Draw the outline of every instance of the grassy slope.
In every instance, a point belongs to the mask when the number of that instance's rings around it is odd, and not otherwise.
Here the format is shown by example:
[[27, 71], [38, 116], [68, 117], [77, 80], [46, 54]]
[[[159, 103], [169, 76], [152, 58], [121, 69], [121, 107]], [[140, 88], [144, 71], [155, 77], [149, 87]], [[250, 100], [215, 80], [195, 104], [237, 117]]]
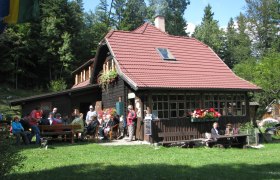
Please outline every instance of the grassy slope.
[[38, 94], [40, 93], [36, 91], [18, 90], [17, 90], [5, 87], [0, 87], [0, 113], [2, 113], [5, 115], [12, 115], [10, 116], [16, 115], [20, 115], [20, 106], [10, 107], [9, 105], [9, 101], [13, 99], [17, 99], [19, 98], [26, 97]]
[[64, 179], [280, 179], [280, 159], [279, 152], [280, 144], [268, 144], [262, 149], [215, 149], [197, 148], [193, 149], [171, 148], [166, 148], [160, 147], [158, 150], [151, 146], [120, 146], [116, 147], [110, 146], [106, 147], [96, 144], [89, 144], [63, 145], [55, 144], [50, 146], [47, 150], [33, 147], [21, 149], [21, 155], [25, 157], [23, 168], [18, 168], [7, 178], [26, 179]]

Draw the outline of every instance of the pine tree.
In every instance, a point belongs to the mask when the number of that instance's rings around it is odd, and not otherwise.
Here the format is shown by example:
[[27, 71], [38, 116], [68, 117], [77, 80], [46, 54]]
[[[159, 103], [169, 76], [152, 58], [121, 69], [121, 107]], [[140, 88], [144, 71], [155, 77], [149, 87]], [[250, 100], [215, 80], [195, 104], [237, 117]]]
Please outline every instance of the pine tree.
[[271, 49], [276, 49], [280, 53], [280, 46], [279, 21], [280, 17], [279, 8], [280, 7], [279, 0], [246, 0], [246, 17], [248, 21], [248, 28], [251, 35], [254, 39], [254, 56], [261, 56], [266, 53]]
[[201, 25], [196, 26], [195, 30], [193, 34], [194, 37], [203, 42], [213, 49], [222, 59], [224, 55], [223, 52], [223, 34], [224, 34], [219, 28], [218, 21], [213, 19], [214, 14], [211, 9], [213, 8], [208, 4], [205, 8], [204, 11], [204, 17], [203, 17]]
[[128, 0], [123, 14], [124, 17], [120, 25], [120, 29], [124, 30], [128, 30], [130, 31], [135, 29], [144, 23], [145, 21], [146, 16], [147, 12], [146, 5], [144, 0]]
[[113, 21], [113, 25], [116, 29], [120, 29], [120, 26], [123, 20], [124, 16], [124, 12], [126, 1], [127, 0], [114, 0], [112, 6], [113, 6], [112, 8], [114, 9], [114, 13], [112, 13], [113, 17], [112, 19]]
[[149, 2], [150, 6], [148, 8], [148, 17], [153, 23], [155, 16], [160, 15], [165, 17], [166, 30], [169, 34], [176, 35], [185, 36], [187, 35], [186, 30], [187, 23], [183, 16], [185, 11], [190, 3], [190, 1], [188, 0], [150, 0]]

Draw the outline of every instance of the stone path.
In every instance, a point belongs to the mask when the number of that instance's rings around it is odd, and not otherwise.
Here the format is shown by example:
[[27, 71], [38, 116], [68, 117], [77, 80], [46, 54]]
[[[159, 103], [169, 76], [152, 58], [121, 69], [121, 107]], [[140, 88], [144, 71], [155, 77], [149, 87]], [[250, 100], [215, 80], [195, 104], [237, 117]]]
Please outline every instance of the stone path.
[[105, 141], [100, 141], [98, 144], [106, 146], [111, 146], [126, 145], [150, 145], [150, 143], [145, 141], [141, 141], [135, 140], [137, 141], [130, 141], [129, 143], [128, 138], [124, 138], [119, 140]]

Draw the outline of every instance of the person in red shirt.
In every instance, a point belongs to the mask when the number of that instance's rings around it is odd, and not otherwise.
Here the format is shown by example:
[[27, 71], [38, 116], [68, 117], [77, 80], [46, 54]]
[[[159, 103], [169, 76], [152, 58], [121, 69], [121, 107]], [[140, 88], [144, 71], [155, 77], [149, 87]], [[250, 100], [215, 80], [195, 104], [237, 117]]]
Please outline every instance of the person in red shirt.
[[37, 107], [30, 113], [30, 117], [29, 124], [31, 128], [31, 134], [29, 138], [30, 143], [31, 141], [33, 136], [35, 135], [36, 137], [36, 144], [40, 144], [40, 131], [38, 126], [38, 122], [39, 122], [42, 116], [42, 109], [41, 111], [39, 107]]
[[134, 133], [135, 122], [134, 122], [136, 118], [136, 114], [134, 110], [133, 111], [133, 106], [131, 105], [128, 106], [128, 112], [129, 110], [127, 117], [127, 123], [129, 135], [129, 140], [127, 141], [132, 141]]

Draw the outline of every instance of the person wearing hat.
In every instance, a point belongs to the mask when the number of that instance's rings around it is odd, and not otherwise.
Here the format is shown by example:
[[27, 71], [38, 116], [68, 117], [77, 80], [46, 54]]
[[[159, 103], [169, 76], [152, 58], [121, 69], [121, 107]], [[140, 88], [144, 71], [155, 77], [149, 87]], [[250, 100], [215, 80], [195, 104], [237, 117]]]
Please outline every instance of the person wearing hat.
[[234, 134], [232, 124], [228, 123], [226, 126], [225, 135], [233, 135]]
[[86, 125], [88, 126], [89, 125], [91, 121], [91, 117], [93, 116], [97, 116], [97, 114], [92, 105], [90, 105], [89, 108], [90, 109], [87, 113], [86, 118]]

